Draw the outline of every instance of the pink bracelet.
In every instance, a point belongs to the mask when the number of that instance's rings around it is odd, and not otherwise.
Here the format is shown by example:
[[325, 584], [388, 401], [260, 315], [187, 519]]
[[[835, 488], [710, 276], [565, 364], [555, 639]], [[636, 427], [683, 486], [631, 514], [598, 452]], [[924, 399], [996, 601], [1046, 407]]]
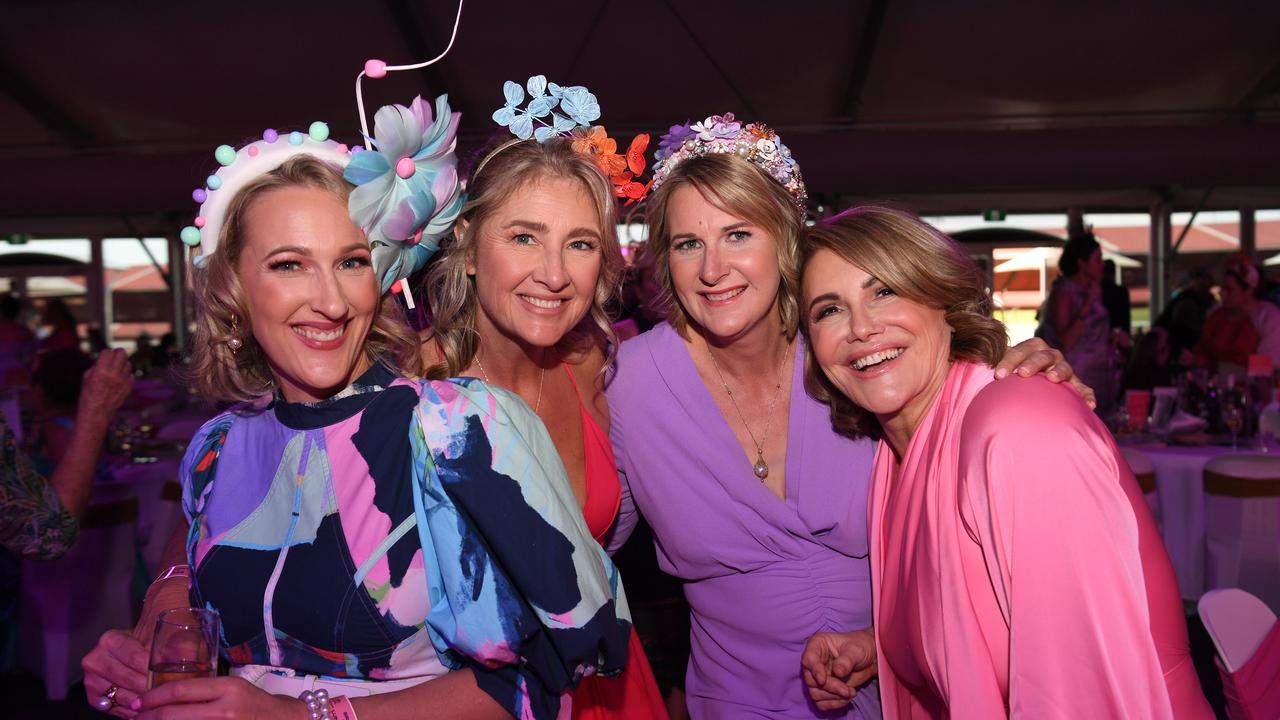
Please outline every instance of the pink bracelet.
[[350, 700], [345, 696], [337, 696], [329, 698], [329, 704], [334, 720], [358, 720], [358, 717]]

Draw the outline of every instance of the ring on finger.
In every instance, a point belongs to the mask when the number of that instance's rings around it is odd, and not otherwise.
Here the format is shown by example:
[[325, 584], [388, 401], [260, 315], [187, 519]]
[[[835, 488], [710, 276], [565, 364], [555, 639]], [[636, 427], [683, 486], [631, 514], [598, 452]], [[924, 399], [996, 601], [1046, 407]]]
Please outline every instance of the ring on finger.
[[110, 710], [117, 705], [115, 697], [119, 689], [115, 684], [109, 686], [95, 702], [96, 707], [100, 710], [105, 712]]

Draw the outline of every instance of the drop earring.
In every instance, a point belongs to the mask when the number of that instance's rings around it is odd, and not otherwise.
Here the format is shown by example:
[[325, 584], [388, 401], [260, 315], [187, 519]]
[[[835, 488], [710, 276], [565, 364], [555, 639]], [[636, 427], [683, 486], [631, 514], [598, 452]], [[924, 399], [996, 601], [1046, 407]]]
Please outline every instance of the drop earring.
[[233, 316], [230, 334], [230, 337], [227, 341], [227, 345], [234, 355], [242, 346], [243, 344], [242, 340], [238, 337], [238, 317]]

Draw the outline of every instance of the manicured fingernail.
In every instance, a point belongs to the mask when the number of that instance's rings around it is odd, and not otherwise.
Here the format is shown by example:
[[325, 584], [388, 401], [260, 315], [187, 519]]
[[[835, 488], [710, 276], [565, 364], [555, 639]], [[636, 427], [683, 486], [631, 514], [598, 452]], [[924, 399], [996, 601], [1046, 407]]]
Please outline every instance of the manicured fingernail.
[[998, 379], [1002, 379], [1008, 375], [1008, 371], [1005, 368], [1001, 367], [995, 370], [995, 377]]
[[134, 698], [130, 704], [130, 708], [135, 711], [139, 711], [142, 705], [140, 699], [141, 698]]

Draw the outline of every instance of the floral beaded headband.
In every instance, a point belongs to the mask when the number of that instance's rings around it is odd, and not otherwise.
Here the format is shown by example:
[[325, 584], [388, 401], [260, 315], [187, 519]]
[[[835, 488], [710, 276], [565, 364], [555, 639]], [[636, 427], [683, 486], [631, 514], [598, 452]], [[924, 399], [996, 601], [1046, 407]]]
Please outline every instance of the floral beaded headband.
[[659, 188], [680, 164], [690, 159], [709, 154], [733, 154], [745, 159], [758, 167], [775, 180], [787, 191], [801, 216], [807, 213], [807, 191], [798, 165], [775, 131], [761, 123], [744, 124], [736, 120], [732, 113], [711, 116], [699, 122], [671, 126], [668, 132], [660, 138], [651, 189]]
[[[644, 154], [650, 139], [649, 134], [639, 134], [632, 141], [625, 154], [617, 153], [617, 141], [609, 137], [603, 126], [590, 124], [600, 117], [601, 111], [596, 97], [583, 86], [564, 87], [547, 81], [544, 75], [529, 77], [524, 87], [512, 81], [505, 81], [503, 89], [506, 104], [493, 113], [492, 118], [498, 125], [508, 128], [515, 137], [501, 144], [482, 158], [471, 175], [472, 182], [493, 158], [514, 145], [532, 140], [542, 143], [556, 137], [569, 137], [574, 151], [590, 159], [610, 182], [614, 195], [629, 205], [642, 199], [650, 187], [638, 180], [646, 168]], [[527, 107], [522, 107], [527, 89], [529, 100]]]
[[456, 37], [462, 6], [460, 1], [452, 36], [446, 49], [438, 57], [415, 65], [389, 66], [381, 60], [368, 60], [356, 80], [356, 95], [365, 146], [350, 147], [329, 139], [329, 127], [323, 122], [312, 123], [307, 133], [293, 132], [283, 135], [270, 128], [260, 138], [238, 149], [222, 144], [213, 154], [220, 167], [191, 196], [201, 206], [193, 224], [181, 230], [180, 237], [187, 246], [201, 248], [191, 261], [200, 269], [216, 250], [228, 206], [241, 189], [295, 157], [309, 155], [342, 170], [344, 179], [355, 187], [348, 200], [348, 211], [353, 222], [364, 231], [370, 242], [373, 267], [383, 292], [394, 289], [402, 292], [409, 308], [416, 307], [404, 279], [425, 265], [455, 221], [465, 201], [457, 172], [456, 139], [460, 114], [451, 111], [446, 94], [436, 98], [434, 109], [419, 96], [408, 107], [392, 104], [376, 111], [373, 135], [368, 132], [361, 87], [363, 77], [383, 78], [388, 71], [413, 70], [436, 63], [449, 52]]

